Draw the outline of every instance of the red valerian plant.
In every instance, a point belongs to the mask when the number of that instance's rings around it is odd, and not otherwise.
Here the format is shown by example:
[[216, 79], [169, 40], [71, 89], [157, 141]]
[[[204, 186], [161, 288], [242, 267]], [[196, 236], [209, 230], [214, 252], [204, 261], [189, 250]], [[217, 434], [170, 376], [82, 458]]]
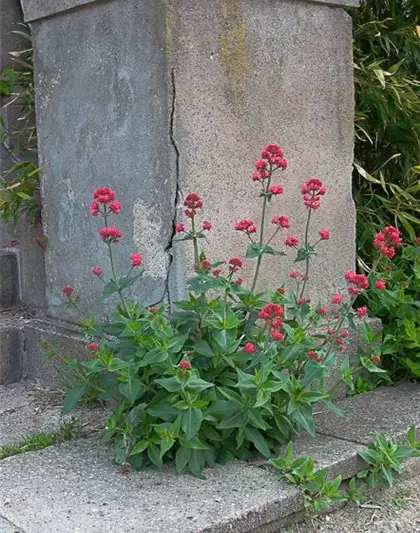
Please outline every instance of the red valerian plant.
[[[213, 229], [210, 221], [201, 219], [205, 201], [196, 193], [189, 193], [184, 200], [185, 221], [179, 221], [175, 227], [178, 241], [192, 241], [194, 256], [194, 276], [187, 281], [188, 300], [177, 302], [169, 313], [164, 307], [148, 309], [126, 298], [124, 291], [143, 274], [143, 260], [137, 252], [130, 255], [131, 267], [125, 276], [117, 276], [113, 255], [122, 235], [108, 220], [123, 209], [112, 190], [104, 186], [95, 191], [90, 213], [105, 220], [99, 233], [109, 252], [112, 278], [106, 281], [103, 266], [94, 266], [92, 272], [103, 284], [103, 297], [118, 295], [120, 302], [106, 324], [98, 324], [92, 318], [82, 323], [90, 339], [87, 350], [92, 356], [81, 365], [85, 373], [78, 373], [78, 382], [68, 393], [65, 404], [66, 413], [85, 395], [114, 401], [114, 411], [107, 424], [105, 438], [114, 441], [117, 461], [139, 467], [150, 462], [160, 468], [166, 459], [174, 459], [179, 472], [187, 466], [196, 475], [201, 477], [204, 466], [233, 457], [247, 459], [257, 452], [268, 458], [280, 443], [297, 437], [302, 430], [314, 435], [313, 406], [320, 403], [338, 413], [332, 402], [332, 391], [325, 389], [325, 379], [348, 338], [345, 326], [366, 315], [364, 306], [352, 311], [353, 300], [368, 287], [366, 277], [350, 272], [346, 274], [349, 295], [336, 294], [329, 304], [312, 306], [310, 297], [304, 294], [310, 274], [310, 262], [318, 246], [332, 238], [327, 228], [320, 228], [318, 242], [310, 243], [309, 226], [327, 191], [320, 178], [309, 178], [302, 188], [303, 203], [309, 209], [303, 239], [296, 235], [277, 235], [291, 227], [288, 217], [280, 213], [272, 219], [270, 234], [267, 238], [266, 213], [268, 202], [275, 201], [285, 192], [282, 184], [272, 184], [274, 177], [288, 169], [282, 148], [271, 143], [263, 149], [252, 176], [262, 203], [261, 218], [258, 223], [246, 218], [237, 222], [234, 228], [249, 240], [245, 260], [256, 260], [254, 273], [249, 289], [240, 275], [245, 258], [232, 257], [220, 262], [212, 262], [198, 244], [205, 241], [205, 233]], [[294, 269], [289, 275], [293, 285], [288, 293], [283, 285], [273, 292], [254, 293], [264, 255], [280, 256], [286, 253], [273, 247], [276, 240], [296, 251], [296, 261], [305, 263], [304, 273]], [[62, 289], [70, 305], [79, 305], [70, 286]], [[369, 359], [365, 365], [375, 366]]]

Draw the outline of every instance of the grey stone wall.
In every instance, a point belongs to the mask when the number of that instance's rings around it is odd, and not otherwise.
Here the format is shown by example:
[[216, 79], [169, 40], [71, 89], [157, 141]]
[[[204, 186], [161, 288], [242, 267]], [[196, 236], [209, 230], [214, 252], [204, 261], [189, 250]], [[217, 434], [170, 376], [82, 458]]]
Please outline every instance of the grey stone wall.
[[[266, 142], [277, 142], [284, 148], [290, 167], [284, 175], [285, 196], [275, 200], [272, 214], [287, 214], [293, 221], [292, 232], [302, 234], [306, 212], [300, 197], [299, 186], [314, 174], [324, 180], [329, 191], [315, 220], [314, 231], [325, 226], [334, 235], [317, 259], [310, 286], [312, 298], [325, 297], [342, 286], [344, 271], [354, 266], [355, 213], [351, 193], [353, 142], [353, 85], [351, 55], [351, 19], [342, 7], [356, 5], [357, 1], [251, 0], [107, 0], [90, 2], [81, 0], [22, 0], [26, 19], [32, 21], [35, 50], [38, 131], [44, 207], [44, 229], [48, 239], [46, 258], [48, 308], [53, 316], [66, 316], [61, 304], [60, 287], [69, 283], [77, 287], [88, 308], [105, 311], [97, 297], [98, 288], [89, 271], [94, 264], [105, 265], [105, 249], [97, 237], [97, 221], [89, 216], [90, 191], [104, 184], [116, 189], [124, 207], [115, 224], [124, 232], [119, 249], [119, 267], [127, 266], [131, 252], [140, 252], [145, 258], [146, 277], [135, 293], [147, 304], [155, 304], [169, 296], [173, 302], [182, 293], [185, 266], [190, 256], [178, 244], [172, 250], [173, 226], [183, 209], [176, 209], [177, 190], [202, 192], [206, 205], [206, 215], [215, 226], [210, 238], [209, 255], [213, 261], [243, 254], [246, 243], [232, 229], [237, 218], [256, 217], [258, 210], [251, 175], [253, 162]], [[283, 263], [267, 260], [260, 285], [274, 287], [283, 282], [292, 266], [291, 256]]]

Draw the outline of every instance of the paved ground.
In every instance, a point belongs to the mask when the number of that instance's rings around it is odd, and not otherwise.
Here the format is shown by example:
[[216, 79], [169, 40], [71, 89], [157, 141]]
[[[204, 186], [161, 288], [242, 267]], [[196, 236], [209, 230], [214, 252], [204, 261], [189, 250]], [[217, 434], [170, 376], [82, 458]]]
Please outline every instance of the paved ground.
[[376, 494], [371, 501], [367, 502], [361, 508], [351, 504], [333, 514], [325, 515], [312, 523], [300, 524], [288, 529], [284, 529], [278, 533], [286, 532], [293, 533], [420, 533], [420, 475], [413, 478], [401, 481], [392, 488]]

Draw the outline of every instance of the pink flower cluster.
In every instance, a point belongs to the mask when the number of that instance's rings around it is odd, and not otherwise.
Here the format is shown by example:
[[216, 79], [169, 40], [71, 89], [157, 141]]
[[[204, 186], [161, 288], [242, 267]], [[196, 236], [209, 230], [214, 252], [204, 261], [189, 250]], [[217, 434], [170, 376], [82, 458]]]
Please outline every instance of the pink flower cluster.
[[101, 237], [104, 242], [109, 242], [115, 244], [119, 243], [119, 239], [121, 238], [122, 234], [117, 228], [113, 227], [107, 227], [101, 228], [99, 231]]
[[284, 340], [284, 334], [279, 331], [283, 326], [283, 320], [284, 310], [281, 306], [277, 304], [272, 303], [264, 306], [260, 312], [258, 316], [259, 319], [264, 320], [269, 327], [271, 335], [274, 340], [280, 341]]
[[289, 220], [287, 216], [274, 216], [272, 220], [272, 224], [280, 228], [290, 229], [290, 224]]
[[326, 190], [323, 185], [322, 181], [315, 177], [307, 180], [305, 184], [301, 188], [301, 192], [303, 196], [305, 206], [310, 209], [317, 210], [320, 206], [320, 197], [326, 194]]
[[185, 214], [188, 218], [192, 218], [197, 214], [197, 210], [203, 208], [203, 202], [201, 198], [198, 194], [194, 193], [189, 193], [186, 197], [184, 201], [184, 206], [186, 206]]
[[238, 221], [235, 225], [235, 230], [238, 231], [242, 231], [248, 235], [255, 233], [256, 233], [257, 229], [252, 220], [250, 219], [245, 219]]
[[324, 361], [324, 358], [318, 355], [318, 353], [314, 351], [309, 351], [307, 355], [308, 359], [312, 360], [316, 362], [321, 363]]
[[[262, 181], [270, 176], [271, 171], [281, 168], [283, 170], [287, 168], [287, 162], [284, 158], [283, 150], [277, 145], [273, 144], [269, 144], [262, 150], [261, 159], [255, 162], [255, 171], [252, 176], [253, 181]], [[280, 188], [275, 189], [275, 192], [269, 191], [273, 194], [281, 194], [284, 189], [280, 186], [275, 186]]]
[[229, 259], [229, 271], [233, 273], [235, 273], [240, 269], [238, 268], [242, 268], [243, 264], [242, 260], [241, 259], [237, 257], [232, 257], [234, 258]]
[[[116, 194], [113, 190], [108, 187], [101, 187], [97, 189], [93, 192], [94, 202], [91, 203], [90, 210], [92, 216], [98, 216], [100, 213], [105, 214], [111, 213], [115, 214], [119, 214], [121, 207], [121, 202], [114, 200]], [[101, 211], [101, 206], [103, 206], [103, 211]]]
[[346, 279], [349, 285], [348, 289], [348, 293], [353, 296], [356, 296], [360, 294], [362, 290], [369, 288], [369, 283], [367, 277], [362, 274], [358, 274], [352, 271], [347, 271], [345, 275], [345, 279]]
[[374, 248], [379, 248], [381, 254], [385, 257], [392, 259], [395, 255], [395, 248], [403, 243], [400, 232], [397, 228], [390, 226], [386, 226], [383, 231], [378, 232], [375, 236], [373, 244]]

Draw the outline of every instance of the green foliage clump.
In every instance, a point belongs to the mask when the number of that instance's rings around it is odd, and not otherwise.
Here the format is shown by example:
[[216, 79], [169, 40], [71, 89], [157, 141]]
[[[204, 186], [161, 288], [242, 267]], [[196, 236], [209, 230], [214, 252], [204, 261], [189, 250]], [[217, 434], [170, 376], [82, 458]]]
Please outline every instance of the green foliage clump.
[[387, 224], [400, 225], [407, 235], [414, 236], [420, 221], [419, 181], [420, 167], [420, 12], [418, 0], [366, 0], [360, 8], [353, 11], [356, 108], [355, 125], [356, 134], [355, 155], [354, 192], [357, 209], [358, 250], [361, 262], [371, 263], [372, 257], [371, 241], [377, 230]]

